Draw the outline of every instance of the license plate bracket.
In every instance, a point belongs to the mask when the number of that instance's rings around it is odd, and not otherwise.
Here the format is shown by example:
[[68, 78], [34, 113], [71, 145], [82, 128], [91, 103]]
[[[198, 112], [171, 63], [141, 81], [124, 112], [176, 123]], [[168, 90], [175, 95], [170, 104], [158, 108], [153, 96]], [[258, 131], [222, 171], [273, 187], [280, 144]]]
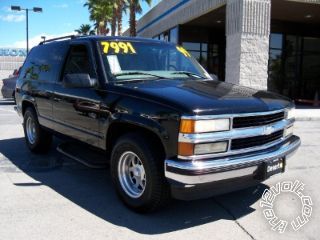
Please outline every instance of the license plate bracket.
[[285, 158], [281, 158], [268, 162], [265, 163], [265, 174], [266, 178], [268, 178], [276, 174], [281, 173], [285, 171]]
[[286, 160], [283, 156], [283, 158], [274, 159], [274, 160], [266, 162], [263, 162], [259, 168], [258, 167], [258, 171], [256, 175], [256, 178], [262, 180], [266, 179], [276, 174], [281, 173], [285, 171]]

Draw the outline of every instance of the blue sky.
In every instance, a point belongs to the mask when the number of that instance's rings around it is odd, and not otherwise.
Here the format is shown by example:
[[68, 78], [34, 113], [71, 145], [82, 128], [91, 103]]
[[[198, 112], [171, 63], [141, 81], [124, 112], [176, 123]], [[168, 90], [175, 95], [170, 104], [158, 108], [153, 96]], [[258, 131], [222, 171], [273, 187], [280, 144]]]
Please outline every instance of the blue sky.
[[[49, 38], [70, 34], [82, 24], [90, 23], [88, 9], [82, 5], [87, 1], [83, 0], [27, 0], [29, 1], [21, 0], [0, 0], [0, 47], [18, 47], [25, 48], [26, 42], [25, 44], [26, 32], [25, 11], [17, 12], [13, 12], [9, 9], [11, 5], [17, 5], [24, 8], [43, 7], [43, 13], [38, 13], [30, 12], [29, 17], [29, 45], [36, 45], [41, 40], [41, 36], [46, 36]], [[124, 15], [123, 24], [125, 30], [128, 26], [128, 15]], [[147, 4], [142, 2], [143, 14], [147, 12], [150, 8]], [[151, 8], [152, 7], [157, 4], [160, 0], [153, 0]], [[138, 19], [142, 15], [137, 15]]]

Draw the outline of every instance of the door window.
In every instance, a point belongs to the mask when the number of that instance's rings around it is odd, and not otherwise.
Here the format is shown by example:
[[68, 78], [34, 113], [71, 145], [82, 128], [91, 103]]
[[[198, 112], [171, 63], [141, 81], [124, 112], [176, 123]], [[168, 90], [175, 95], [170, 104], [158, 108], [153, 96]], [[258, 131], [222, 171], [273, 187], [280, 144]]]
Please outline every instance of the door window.
[[63, 75], [70, 74], [89, 74], [90, 78], [94, 78], [96, 77], [93, 68], [92, 63], [90, 60], [89, 53], [87, 47], [84, 45], [77, 45], [71, 47], [69, 55], [67, 61], [65, 65], [65, 68], [63, 72]]

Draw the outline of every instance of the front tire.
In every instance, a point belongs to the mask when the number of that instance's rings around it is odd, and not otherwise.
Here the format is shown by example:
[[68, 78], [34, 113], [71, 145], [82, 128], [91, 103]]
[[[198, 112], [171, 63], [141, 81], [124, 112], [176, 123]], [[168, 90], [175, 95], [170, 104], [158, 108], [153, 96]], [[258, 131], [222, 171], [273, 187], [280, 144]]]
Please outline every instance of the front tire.
[[24, 116], [24, 120], [23, 124], [25, 136], [26, 143], [28, 147], [32, 152], [37, 153], [45, 153], [49, 151], [52, 141], [52, 135], [45, 130], [41, 127], [38, 121], [37, 115], [34, 109], [30, 107], [26, 109]]
[[137, 212], [142, 212], [142, 213], [154, 211], [167, 203], [170, 198], [170, 193], [168, 184], [164, 176], [164, 159], [161, 159], [161, 154], [155, 147], [150, 144], [139, 134], [132, 133], [122, 136], [115, 145], [111, 157], [111, 171], [112, 179], [116, 189], [117, 193], [122, 201], [130, 208]]

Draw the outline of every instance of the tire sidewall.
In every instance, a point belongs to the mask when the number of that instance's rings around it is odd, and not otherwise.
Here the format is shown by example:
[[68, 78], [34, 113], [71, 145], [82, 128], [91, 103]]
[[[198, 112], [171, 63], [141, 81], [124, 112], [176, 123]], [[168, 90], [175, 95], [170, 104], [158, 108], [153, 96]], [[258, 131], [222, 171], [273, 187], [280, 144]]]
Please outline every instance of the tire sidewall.
[[[25, 113], [24, 116], [24, 120], [23, 125], [24, 129], [25, 139], [27, 144], [30, 149], [34, 149], [39, 145], [40, 135], [40, 127], [35, 113], [32, 109], [28, 108]], [[35, 124], [36, 138], [34, 143], [33, 144], [30, 142], [27, 134], [26, 125], [28, 118], [32, 118]]]
[[[121, 141], [116, 144], [112, 153], [111, 164], [111, 168], [112, 178], [116, 188], [118, 194], [125, 204], [136, 209], [137, 211], [141, 207], [148, 205], [152, 198], [154, 181], [152, 174], [152, 170], [150, 167], [149, 161], [147, 160], [153, 157], [150, 151], [142, 150], [140, 144], [139, 145], [131, 141]], [[127, 195], [123, 189], [118, 176], [118, 170], [119, 160], [122, 154], [127, 151], [130, 151], [136, 154], [140, 159], [143, 165], [145, 171], [146, 177], [146, 187], [142, 195], [137, 198], [133, 198]], [[143, 150], [147, 148], [142, 148]]]

